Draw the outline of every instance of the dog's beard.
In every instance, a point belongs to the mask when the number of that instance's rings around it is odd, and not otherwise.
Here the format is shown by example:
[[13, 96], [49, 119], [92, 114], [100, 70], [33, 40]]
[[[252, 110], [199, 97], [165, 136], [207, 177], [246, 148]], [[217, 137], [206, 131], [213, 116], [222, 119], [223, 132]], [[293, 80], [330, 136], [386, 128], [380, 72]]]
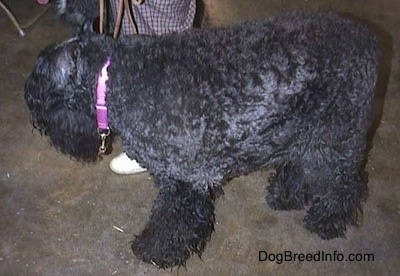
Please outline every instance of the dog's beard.
[[33, 126], [42, 134], [49, 136], [51, 142], [54, 147], [61, 152], [79, 161], [90, 162], [95, 161], [98, 156], [98, 148], [100, 144], [100, 138], [96, 130], [95, 116], [86, 110], [84, 110], [78, 105], [74, 105], [70, 102], [66, 102], [65, 99], [61, 93], [67, 93], [64, 91], [59, 91], [47, 94], [49, 96], [41, 99], [31, 91], [27, 89], [26, 94], [27, 103], [30, 110], [30, 119]]
[[96, 120], [93, 103], [93, 97], [91, 92], [76, 88], [76, 81], [81, 81], [71, 72], [75, 72], [76, 65], [68, 55], [62, 51], [62, 58], [61, 58], [57, 47], [55, 53], [50, 50], [45, 51], [39, 58], [35, 68], [25, 84], [25, 96], [26, 102], [30, 111], [30, 120], [32, 125], [42, 134], [49, 136], [53, 146], [61, 152], [70, 156], [77, 160], [89, 162], [96, 160], [98, 155], [98, 148], [100, 145], [100, 138], [97, 132]]
[[97, 159], [98, 148], [100, 144], [100, 139], [96, 129], [94, 118], [90, 118], [85, 114], [77, 110], [71, 110], [70, 107], [61, 106], [58, 108], [50, 111], [49, 114], [50, 118], [47, 131], [51, 141], [55, 148], [56, 148], [63, 153], [68, 155], [80, 161], [90, 162]]

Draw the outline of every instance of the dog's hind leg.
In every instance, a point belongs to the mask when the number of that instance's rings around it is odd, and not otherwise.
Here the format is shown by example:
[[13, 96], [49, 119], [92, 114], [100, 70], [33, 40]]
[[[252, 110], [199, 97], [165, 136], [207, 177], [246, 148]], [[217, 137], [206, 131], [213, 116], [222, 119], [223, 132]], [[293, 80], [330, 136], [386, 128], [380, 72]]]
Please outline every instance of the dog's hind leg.
[[214, 215], [214, 200], [211, 192], [203, 192], [193, 189], [193, 185], [170, 179], [164, 179], [155, 177], [155, 181], [160, 187], [160, 193], [155, 201], [149, 221], [140, 235], [133, 241], [132, 248], [135, 255], [143, 261], [154, 264], [160, 268], [167, 268], [184, 265], [189, 257], [194, 253], [201, 255], [214, 229], [215, 216]]
[[303, 209], [305, 204], [307, 203], [307, 185], [305, 182], [303, 169], [301, 168], [299, 164], [293, 162], [289, 162], [282, 165], [277, 168], [275, 173], [271, 174], [268, 180], [270, 184], [267, 188], [267, 201], [269, 205], [272, 209], [283, 210], [290, 210]]
[[310, 174], [313, 178], [310, 184], [312, 185], [312, 204], [304, 219], [305, 225], [307, 229], [318, 234], [322, 239], [330, 239], [338, 237], [345, 237], [346, 225], [357, 225], [362, 215], [362, 204], [366, 199], [368, 192], [368, 177], [363, 167], [363, 158], [365, 150], [365, 139], [362, 131], [350, 133], [350, 138], [344, 139], [343, 136], [336, 140], [332, 139], [333, 143], [325, 143], [323, 148], [320, 147], [305, 155], [304, 163], [308, 164], [312, 169], [312, 174]]
[[366, 199], [368, 192], [367, 184], [368, 180], [367, 173], [362, 171], [355, 173], [344, 173], [336, 176], [334, 180], [334, 184], [330, 186], [326, 194], [315, 198], [313, 203], [304, 219], [305, 225], [307, 229], [318, 234], [322, 239], [330, 239], [338, 237], [345, 237], [346, 225], [357, 225], [362, 215], [362, 203]]

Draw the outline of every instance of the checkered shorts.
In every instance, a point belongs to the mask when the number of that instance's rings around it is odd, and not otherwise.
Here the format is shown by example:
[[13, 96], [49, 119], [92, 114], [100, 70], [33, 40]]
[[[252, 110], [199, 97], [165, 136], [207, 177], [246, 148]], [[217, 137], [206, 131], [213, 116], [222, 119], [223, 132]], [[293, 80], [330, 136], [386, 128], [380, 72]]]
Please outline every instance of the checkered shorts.
[[[158, 35], [174, 32], [181, 32], [193, 26], [196, 9], [196, 0], [144, 0], [141, 4], [137, 5], [131, 1], [131, 6], [135, 23], [139, 34]], [[133, 34], [134, 30], [125, 12], [122, 22], [121, 31], [121, 35]], [[117, 12], [119, 0], [111, 0], [111, 7], [114, 18], [117, 18]]]

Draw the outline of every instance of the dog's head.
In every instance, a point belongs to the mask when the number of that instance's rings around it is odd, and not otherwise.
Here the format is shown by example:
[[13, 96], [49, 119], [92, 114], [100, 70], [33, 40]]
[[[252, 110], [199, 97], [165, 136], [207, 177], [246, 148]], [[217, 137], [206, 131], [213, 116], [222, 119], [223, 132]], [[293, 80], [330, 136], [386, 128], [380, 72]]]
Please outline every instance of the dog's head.
[[63, 153], [81, 161], [93, 161], [97, 159], [99, 146], [101, 141], [97, 130], [95, 110], [94, 95], [96, 80], [102, 66], [107, 57], [107, 37], [97, 36], [93, 38], [74, 38], [55, 46], [49, 46], [40, 53], [33, 70], [25, 84], [25, 99], [30, 111], [30, 122], [42, 134], [48, 135], [54, 147]]

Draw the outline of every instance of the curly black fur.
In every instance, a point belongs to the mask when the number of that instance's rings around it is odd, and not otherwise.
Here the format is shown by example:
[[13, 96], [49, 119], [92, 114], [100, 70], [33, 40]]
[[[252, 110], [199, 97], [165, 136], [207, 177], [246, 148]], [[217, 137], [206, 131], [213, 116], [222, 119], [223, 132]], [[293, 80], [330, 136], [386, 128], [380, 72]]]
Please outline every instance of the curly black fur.
[[233, 177], [264, 168], [276, 168], [276, 173], [271, 176], [267, 199], [273, 209], [300, 209], [311, 203], [305, 219], [306, 227], [325, 239], [343, 236], [347, 225], [357, 224], [367, 192], [367, 178], [364, 169], [367, 133], [371, 120], [372, 102], [378, 71], [379, 52], [376, 38], [367, 27], [331, 13], [293, 13], [268, 20], [248, 22], [224, 28], [195, 30], [158, 37], [134, 36], [115, 41], [108, 37], [98, 35], [82, 38], [76, 38], [44, 50], [26, 84], [25, 96], [34, 126], [49, 136], [56, 148], [80, 160], [89, 161], [96, 159], [99, 140], [96, 130], [94, 98], [97, 77], [107, 57], [111, 58], [107, 97], [111, 130], [122, 137], [124, 151], [152, 173], [160, 189], [147, 226], [132, 244], [135, 256], [164, 268], [183, 265], [192, 253], [201, 254], [213, 230], [214, 218], [213, 191], [222, 191], [221, 185]]

